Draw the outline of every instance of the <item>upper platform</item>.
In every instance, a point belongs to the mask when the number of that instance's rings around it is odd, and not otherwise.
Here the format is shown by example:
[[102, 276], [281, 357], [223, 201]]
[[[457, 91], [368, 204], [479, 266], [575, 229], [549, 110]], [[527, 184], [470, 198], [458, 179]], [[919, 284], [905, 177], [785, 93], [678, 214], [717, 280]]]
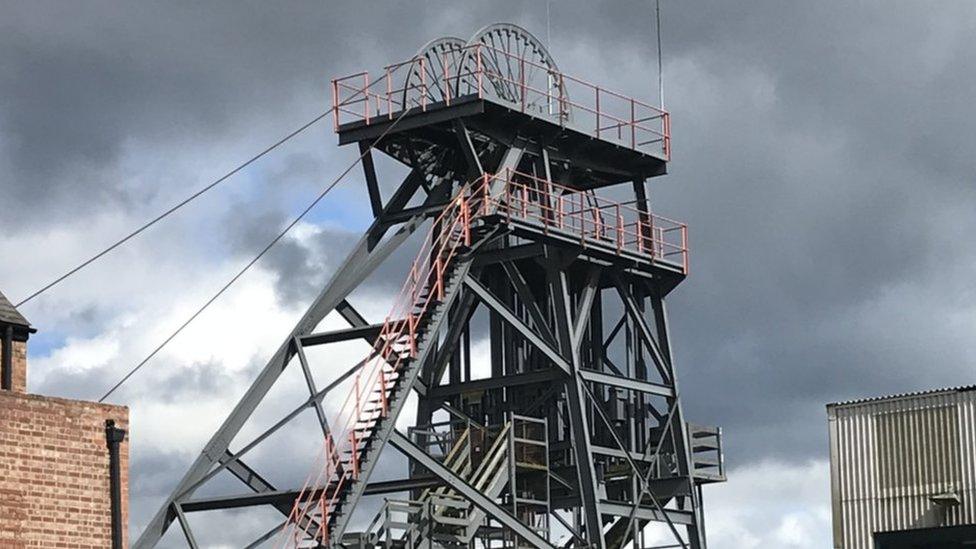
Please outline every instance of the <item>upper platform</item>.
[[462, 120], [471, 133], [474, 146], [489, 155], [492, 142], [506, 146], [528, 144], [546, 152], [551, 162], [565, 168], [564, 180], [582, 184], [581, 190], [664, 174], [670, 155], [670, 114], [657, 107], [558, 71], [546, 52], [538, 45], [519, 46], [493, 39], [468, 44], [454, 39], [441, 39], [426, 46], [415, 58], [388, 66], [376, 74], [364, 72], [332, 80], [334, 122], [341, 144], [373, 140], [389, 132], [377, 148], [413, 167], [422, 162], [444, 166], [443, 160], [432, 162], [424, 159], [457, 147], [456, 120]]

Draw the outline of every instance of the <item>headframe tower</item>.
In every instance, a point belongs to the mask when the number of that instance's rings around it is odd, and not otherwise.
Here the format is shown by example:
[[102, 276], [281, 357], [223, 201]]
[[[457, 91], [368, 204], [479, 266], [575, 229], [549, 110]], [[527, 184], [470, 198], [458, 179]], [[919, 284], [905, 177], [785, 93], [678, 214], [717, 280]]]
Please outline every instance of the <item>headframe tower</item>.
[[[230, 509], [263, 508], [273, 519], [250, 546], [334, 547], [568, 547], [602, 549], [669, 547], [705, 548], [700, 486], [724, 480], [721, 430], [689, 424], [683, 415], [664, 299], [688, 274], [687, 226], [652, 213], [645, 187], [647, 179], [665, 174], [670, 155], [670, 118], [662, 109], [562, 73], [541, 43], [517, 25], [497, 24], [479, 30], [470, 41], [445, 37], [426, 44], [416, 56], [374, 74], [361, 73], [332, 81], [334, 124], [341, 145], [358, 144], [374, 220], [150, 523], [135, 546], [154, 547], [175, 523], [191, 547], [198, 546], [192, 516]], [[313, 417], [321, 449], [305, 486], [279, 487], [247, 459], [298, 417]], [[413, 245], [418, 251], [389, 315], [382, 321], [364, 318], [346, 298], [401, 246]], [[255, 437], [244, 427], [287, 369], [299, 372], [305, 386], [290, 411]], [[363, 341], [370, 345], [361, 362], [317, 365], [309, 348]], [[409, 173], [385, 201], [372, 152], [380, 151], [408, 167]], [[323, 331], [318, 326], [330, 312], [342, 316], [350, 327]], [[291, 453], [278, 451], [277, 465], [286, 467]], [[391, 453], [394, 465], [376, 467]]]

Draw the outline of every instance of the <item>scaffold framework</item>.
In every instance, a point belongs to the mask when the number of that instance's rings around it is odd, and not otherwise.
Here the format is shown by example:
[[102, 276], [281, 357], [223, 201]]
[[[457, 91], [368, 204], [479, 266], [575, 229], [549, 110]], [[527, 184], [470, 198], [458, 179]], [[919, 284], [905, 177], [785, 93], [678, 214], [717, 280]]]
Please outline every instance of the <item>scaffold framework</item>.
[[[690, 272], [687, 226], [651, 212], [646, 180], [665, 174], [671, 151], [670, 116], [660, 108], [560, 72], [550, 54], [529, 32], [502, 23], [482, 28], [470, 41], [445, 37], [426, 44], [416, 56], [372, 74], [366, 72], [332, 80], [332, 105], [339, 144], [358, 144], [373, 217], [372, 223], [144, 530], [135, 547], [155, 547], [177, 523], [189, 547], [202, 545], [193, 526], [194, 515], [260, 508], [268, 523], [247, 547], [539, 548], [705, 548], [701, 486], [725, 480], [720, 429], [690, 424], [683, 415], [664, 299]], [[297, 418], [315, 416], [318, 455], [306, 461], [278, 448], [277, 467], [315, 461], [304, 485], [282, 489], [245, 461]], [[350, 302], [350, 295], [402, 248], [413, 246], [415, 258], [385, 320], [367, 320]], [[278, 421], [254, 436], [247, 423], [288, 369], [299, 369], [305, 386]], [[315, 362], [310, 351], [351, 342], [368, 343], [363, 359], [340, 367]], [[410, 168], [385, 201], [371, 147]], [[350, 326], [322, 331], [320, 324], [332, 312]]]

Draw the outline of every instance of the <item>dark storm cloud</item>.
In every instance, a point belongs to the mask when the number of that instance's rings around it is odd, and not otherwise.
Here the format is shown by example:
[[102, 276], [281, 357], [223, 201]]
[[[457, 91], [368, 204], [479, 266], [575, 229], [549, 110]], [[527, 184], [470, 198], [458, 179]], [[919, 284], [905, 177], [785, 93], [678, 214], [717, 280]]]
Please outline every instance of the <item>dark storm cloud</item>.
[[[390, 11], [378, 3], [367, 14], [360, 5], [296, 3], [288, 7], [257, 2], [207, 6], [97, 2], [82, 4], [40, 2], [8, 5], [0, 22], [0, 146], [5, 196], [29, 207], [9, 211], [0, 222], [7, 226], [36, 222], [37, 213], [52, 212], [70, 218], [121, 205], [149, 190], [133, 188], [117, 165], [122, 156], [204, 141], [212, 145], [246, 133], [264, 135], [282, 128], [268, 122], [271, 115], [297, 121], [327, 107], [327, 78], [362, 62], [375, 42], [362, 40], [361, 30], [348, 22], [374, 19], [374, 31], [391, 38], [404, 32], [383, 32], [398, 27], [396, 12], [414, 11], [406, 5]], [[419, 39], [405, 37], [404, 43], [414, 48]]]

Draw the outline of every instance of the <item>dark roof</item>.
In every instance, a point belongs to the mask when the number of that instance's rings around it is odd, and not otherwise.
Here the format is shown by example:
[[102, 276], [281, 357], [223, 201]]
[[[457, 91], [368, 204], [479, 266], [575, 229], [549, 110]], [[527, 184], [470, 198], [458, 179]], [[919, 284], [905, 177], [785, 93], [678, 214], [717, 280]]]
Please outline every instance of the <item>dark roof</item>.
[[9, 324], [26, 327], [30, 327], [30, 324], [24, 316], [20, 314], [17, 310], [4, 295], [0, 291], [0, 324]]
[[854, 405], [880, 401], [927, 396], [937, 394], [976, 391], [976, 385], [968, 385], [964, 386], [952, 387], [922, 391], [904, 393], [886, 396], [857, 399], [828, 404], [827, 407], [832, 407]]

